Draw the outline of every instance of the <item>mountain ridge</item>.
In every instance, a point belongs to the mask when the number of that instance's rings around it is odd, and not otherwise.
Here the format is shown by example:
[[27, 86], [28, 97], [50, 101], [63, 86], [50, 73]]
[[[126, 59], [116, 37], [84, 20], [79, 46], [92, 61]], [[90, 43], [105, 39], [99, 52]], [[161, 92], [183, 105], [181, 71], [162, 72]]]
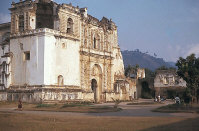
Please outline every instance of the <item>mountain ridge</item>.
[[126, 68], [129, 65], [135, 66], [137, 64], [142, 68], [147, 68], [153, 71], [154, 71], [158, 68], [162, 66], [164, 66], [168, 68], [172, 67], [175, 68], [176, 68], [175, 66], [175, 62], [167, 62], [163, 60], [165, 59], [161, 58], [153, 57], [156, 56], [157, 56], [154, 52], [154, 55], [154, 56], [152, 56], [150, 54], [141, 52], [141, 51], [138, 50], [140, 49], [137, 49], [133, 51], [129, 51], [127, 50], [121, 51], [123, 57], [124, 65]]

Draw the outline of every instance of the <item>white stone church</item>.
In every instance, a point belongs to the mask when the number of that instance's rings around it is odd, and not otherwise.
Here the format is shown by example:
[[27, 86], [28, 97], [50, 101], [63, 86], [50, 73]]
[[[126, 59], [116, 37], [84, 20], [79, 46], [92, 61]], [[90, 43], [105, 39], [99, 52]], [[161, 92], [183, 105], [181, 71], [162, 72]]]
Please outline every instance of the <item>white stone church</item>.
[[136, 83], [130, 80], [125, 78], [123, 61], [119, 46], [118, 44], [117, 27], [113, 21], [104, 17], [100, 21], [87, 13], [87, 8], [81, 8], [72, 6], [72, 4], [58, 4], [50, 0], [21, 0], [17, 3], [13, 2], [10, 9], [11, 15], [11, 23], [0, 24], [0, 47], [0, 100], [15, 101], [19, 99], [29, 102], [52, 101], [86, 101], [101, 102], [112, 101], [112, 99], [129, 100], [129, 96], [136, 97]]

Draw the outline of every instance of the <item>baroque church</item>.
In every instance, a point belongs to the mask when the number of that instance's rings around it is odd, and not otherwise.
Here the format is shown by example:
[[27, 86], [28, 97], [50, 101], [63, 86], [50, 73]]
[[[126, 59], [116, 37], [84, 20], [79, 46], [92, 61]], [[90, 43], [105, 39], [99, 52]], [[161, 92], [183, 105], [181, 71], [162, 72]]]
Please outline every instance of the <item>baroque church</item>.
[[83, 8], [75, 7], [71, 4], [58, 4], [52, 0], [21, 0], [17, 3], [13, 2], [10, 9], [11, 15], [11, 22], [9, 23], [0, 24], [0, 88], [0, 100], [16, 101], [20, 99], [27, 102], [56, 101], [81, 101], [104, 102], [111, 101], [115, 99], [124, 100], [129, 100], [130, 96], [136, 99], [136, 82], [132, 80], [128, 79], [124, 76], [124, 67], [123, 60], [118, 43], [117, 26], [112, 20], [104, 17], [100, 20], [92, 16], [87, 13], [87, 8]]

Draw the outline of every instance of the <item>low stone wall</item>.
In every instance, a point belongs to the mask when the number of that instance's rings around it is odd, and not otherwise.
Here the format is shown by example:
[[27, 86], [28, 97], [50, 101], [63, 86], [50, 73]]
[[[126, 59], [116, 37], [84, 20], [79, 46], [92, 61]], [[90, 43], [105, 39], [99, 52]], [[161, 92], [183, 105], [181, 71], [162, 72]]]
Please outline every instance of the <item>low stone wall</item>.
[[83, 101], [87, 101], [94, 102], [95, 101], [94, 98], [94, 93], [92, 92], [84, 92], [82, 93], [83, 99]]
[[82, 90], [78, 89], [68, 89], [64, 88], [60, 89], [48, 88], [29, 88], [31, 89], [25, 88], [21, 88], [17, 89], [9, 89], [2, 92], [0, 92], [0, 101], [19, 101], [20, 98], [23, 102], [34, 103], [36, 103], [48, 101], [82, 101], [83, 99]]
[[83, 99], [82, 92], [68, 92], [62, 91], [56, 92], [49, 90], [47, 91], [43, 91], [42, 94], [42, 101], [74, 101], [79, 100], [81, 101]]
[[7, 90], [7, 101], [19, 101], [20, 98], [22, 100], [20, 101], [31, 103], [36, 103], [41, 102], [41, 101], [40, 97], [41, 99], [42, 90], [26, 90], [20, 89], [14, 90], [10, 89], [12, 90]]
[[127, 94], [116, 93], [112, 92], [110, 93], [106, 93], [106, 102], [109, 102], [114, 100], [112, 99], [117, 100], [117, 99], [120, 100], [125, 101], [126, 100], [130, 100], [129, 97], [130, 96], [126, 93]]
[[[20, 98], [23, 102], [33, 103], [48, 102], [58, 102], [71, 101], [69, 102], [76, 101], [84, 101], [95, 102], [94, 95], [94, 93], [92, 92], [85, 92], [80, 89], [76, 89], [60, 88], [45, 88], [42, 87], [38, 88], [13, 88], [5, 90], [0, 92], [0, 101], [19, 101]], [[103, 92], [100, 97], [100, 102], [108, 102], [119, 99], [120, 100], [129, 100], [129, 95], [128, 93], [124, 94], [111, 92]]]
[[7, 101], [7, 92], [0, 92], [0, 101]]

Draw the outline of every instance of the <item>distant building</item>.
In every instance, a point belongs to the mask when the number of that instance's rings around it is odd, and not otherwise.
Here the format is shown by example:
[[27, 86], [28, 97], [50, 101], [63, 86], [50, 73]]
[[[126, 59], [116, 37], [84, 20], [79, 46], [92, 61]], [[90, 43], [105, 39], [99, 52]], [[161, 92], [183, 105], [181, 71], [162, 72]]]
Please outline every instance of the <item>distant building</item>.
[[156, 75], [154, 81], [154, 87], [156, 92], [156, 96], [160, 95], [161, 96], [167, 96], [167, 92], [170, 91], [177, 91], [182, 90], [186, 88], [186, 82], [181, 78], [177, 75], [175, 70], [158, 70], [156, 73]]
[[140, 83], [143, 78], [144, 80], [145, 76], [145, 69], [143, 68], [137, 68], [135, 72], [134, 70], [132, 74], [131, 72], [129, 79], [128, 77], [128, 81], [130, 85], [130, 87], [134, 87], [130, 89], [132, 90], [130, 96], [135, 99], [140, 98], [141, 96], [141, 89], [142, 91], [141, 83]]

